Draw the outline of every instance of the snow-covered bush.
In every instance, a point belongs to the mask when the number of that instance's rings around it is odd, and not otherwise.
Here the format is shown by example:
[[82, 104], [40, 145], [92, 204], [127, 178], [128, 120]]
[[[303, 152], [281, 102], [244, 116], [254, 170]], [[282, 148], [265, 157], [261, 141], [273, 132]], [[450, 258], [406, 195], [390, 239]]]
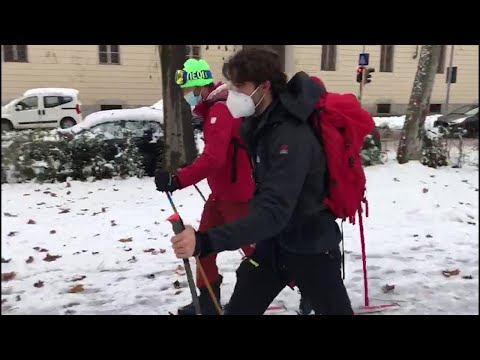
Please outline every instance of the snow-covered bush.
[[446, 133], [441, 130], [443, 129], [435, 128], [425, 130], [423, 138], [422, 154], [421, 163], [429, 167], [435, 168], [448, 165], [448, 147]]
[[[143, 176], [144, 172], [143, 156], [140, 152], [130, 131], [124, 130], [122, 139], [117, 141], [105, 141], [104, 135], [87, 133], [76, 136], [72, 142], [61, 138], [53, 132], [37, 131], [28, 130], [15, 133], [3, 133], [2, 138], [2, 153], [1, 176], [2, 182], [22, 182], [34, 180], [41, 182], [65, 181], [68, 177], [77, 180], [86, 180], [90, 178], [99, 179], [118, 177]], [[161, 140], [157, 141], [161, 146]]]
[[360, 152], [360, 156], [362, 160], [362, 165], [365, 166], [380, 164], [382, 164], [381, 150], [381, 146], [379, 134], [375, 132], [366, 136], [364, 141], [362, 150]]
[[124, 129], [123, 138], [121, 142], [107, 142], [102, 134], [92, 135], [88, 133], [78, 136], [70, 144], [70, 161], [64, 168], [64, 174], [75, 179], [84, 180], [91, 177], [98, 179], [117, 177], [125, 178], [131, 176], [136, 176], [140, 177], [144, 174], [142, 157], [132, 138], [131, 133]]

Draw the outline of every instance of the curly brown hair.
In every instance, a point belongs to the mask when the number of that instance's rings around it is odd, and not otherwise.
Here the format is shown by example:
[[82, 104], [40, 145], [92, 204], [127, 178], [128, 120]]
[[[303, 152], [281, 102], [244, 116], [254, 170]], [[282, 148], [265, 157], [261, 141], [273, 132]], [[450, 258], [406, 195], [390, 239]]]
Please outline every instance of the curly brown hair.
[[249, 48], [240, 51], [233, 55], [224, 66], [222, 72], [225, 78], [235, 84], [241, 84], [247, 82], [252, 82], [257, 86], [266, 81], [270, 81], [272, 88], [272, 92], [273, 96], [277, 96], [285, 88], [287, 81], [287, 77], [282, 68], [280, 57], [275, 51], [263, 48]]

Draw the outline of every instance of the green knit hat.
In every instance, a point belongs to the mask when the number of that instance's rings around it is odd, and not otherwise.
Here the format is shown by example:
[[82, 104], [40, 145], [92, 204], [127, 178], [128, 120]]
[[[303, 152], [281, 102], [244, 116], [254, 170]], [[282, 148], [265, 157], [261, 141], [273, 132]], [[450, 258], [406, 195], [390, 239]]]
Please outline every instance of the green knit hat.
[[210, 66], [205, 60], [201, 59], [188, 59], [184, 64], [183, 70], [177, 70], [175, 76], [176, 83], [182, 88], [198, 87], [203, 86], [210, 84], [214, 82], [212, 74], [210, 70]]

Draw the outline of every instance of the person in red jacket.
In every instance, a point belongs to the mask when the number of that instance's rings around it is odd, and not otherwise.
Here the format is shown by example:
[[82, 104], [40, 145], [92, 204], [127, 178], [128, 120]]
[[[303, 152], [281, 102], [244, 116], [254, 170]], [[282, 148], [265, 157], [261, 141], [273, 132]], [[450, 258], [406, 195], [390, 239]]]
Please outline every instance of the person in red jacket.
[[[254, 185], [250, 160], [247, 150], [237, 132], [242, 120], [232, 116], [225, 103], [228, 95], [227, 85], [220, 82], [215, 84], [208, 63], [204, 60], [189, 59], [185, 62], [183, 70], [177, 71], [176, 78], [177, 83], [183, 88], [185, 98], [190, 105], [194, 107], [194, 114], [203, 118], [203, 132], [205, 144], [204, 151], [191, 165], [181, 168], [175, 173], [171, 173], [162, 169], [157, 169], [155, 176], [155, 181], [158, 191], [171, 192], [196, 184], [206, 178], [212, 192], [205, 205], [201, 218], [199, 229], [205, 230], [234, 221], [248, 213], [249, 200], [253, 197]], [[220, 287], [223, 277], [219, 274], [216, 262], [217, 254], [214, 253], [200, 260], [202, 266], [220, 304]], [[216, 310], [205, 283], [197, 269], [197, 286], [200, 291], [200, 303], [203, 315], [216, 315]], [[178, 315], [195, 315], [195, 310], [193, 304], [189, 304], [178, 310]], [[246, 246], [241, 248], [247, 257], [253, 253], [254, 247]]]

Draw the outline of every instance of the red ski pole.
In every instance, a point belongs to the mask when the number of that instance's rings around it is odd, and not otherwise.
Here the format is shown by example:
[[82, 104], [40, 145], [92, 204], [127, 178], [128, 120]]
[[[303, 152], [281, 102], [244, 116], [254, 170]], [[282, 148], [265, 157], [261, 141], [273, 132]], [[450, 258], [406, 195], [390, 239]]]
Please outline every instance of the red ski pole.
[[364, 229], [362, 215], [362, 209], [360, 205], [359, 212], [359, 218], [360, 236], [361, 240], [362, 262], [363, 267], [364, 285], [364, 297], [365, 307], [369, 307], [368, 285], [367, 274], [366, 257], [365, 242], [364, 233]]

